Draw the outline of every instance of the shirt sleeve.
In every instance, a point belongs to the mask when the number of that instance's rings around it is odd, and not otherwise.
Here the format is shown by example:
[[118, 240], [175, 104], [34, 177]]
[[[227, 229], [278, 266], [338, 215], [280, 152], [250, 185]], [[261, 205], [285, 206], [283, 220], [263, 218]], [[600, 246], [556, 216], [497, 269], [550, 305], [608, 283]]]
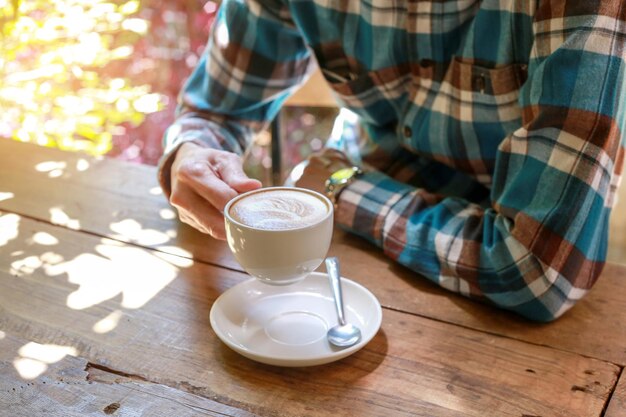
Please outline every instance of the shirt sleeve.
[[580, 2], [570, 2], [557, 8], [547, 1], [540, 3], [534, 22], [535, 38], [529, 65], [529, 77], [520, 94], [520, 104], [523, 111], [522, 126], [503, 140], [498, 150], [489, 205], [474, 204], [466, 199], [433, 194], [378, 172], [367, 173], [349, 186], [340, 196], [336, 218], [341, 225], [382, 247], [387, 255], [445, 288], [467, 296], [482, 299], [537, 321], [550, 321], [562, 315], [594, 285], [603, 267], [607, 248], [608, 220], [624, 160], [623, 135], [624, 123], [624, 64], [626, 24], [620, 2]]
[[260, 131], [273, 119], [285, 100], [311, 73], [311, 55], [298, 31], [293, 24], [289, 11], [279, 0], [269, 1], [252, 1], [224, 0], [221, 5], [211, 31], [207, 46], [198, 64], [186, 82], [180, 94], [175, 123], [164, 134], [164, 153], [159, 165], [159, 179], [164, 190], [169, 191], [171, 165], [175, 151], [182, 143], [191, 141], [200, 145], [242, 154], [250, 144], [253, 133]]

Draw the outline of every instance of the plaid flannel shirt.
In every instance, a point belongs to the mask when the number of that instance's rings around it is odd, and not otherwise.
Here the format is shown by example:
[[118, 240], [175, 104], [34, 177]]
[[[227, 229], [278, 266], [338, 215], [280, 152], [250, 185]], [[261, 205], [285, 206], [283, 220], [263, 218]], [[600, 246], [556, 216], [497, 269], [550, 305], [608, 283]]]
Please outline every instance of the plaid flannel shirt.
[[591, 288], [603, 268], [607, 244], [608, 220], [624, 159], [626, 7], [621, 0], [594, 1], [562, 0], [358, 1], [308, 0], [293, 1], [224, 0], [204, 55], [182, 91], [178, 118], [165, 135], [166, 152], [160, 167], [161, 180], [167, 191], [172, 153], [185, 140], [242, 154], [252, 135], [274, 117], [285, 99], [309, 74], [314, 57], [341, 104], [359, 114], [368, 143], [366, 159], [374, 168], [342, 192], [336, 217], [338, 224], [380, 246], [388, 256], [449, 290], [484, 300], [538, 321], [549, 321], [561, 315]]

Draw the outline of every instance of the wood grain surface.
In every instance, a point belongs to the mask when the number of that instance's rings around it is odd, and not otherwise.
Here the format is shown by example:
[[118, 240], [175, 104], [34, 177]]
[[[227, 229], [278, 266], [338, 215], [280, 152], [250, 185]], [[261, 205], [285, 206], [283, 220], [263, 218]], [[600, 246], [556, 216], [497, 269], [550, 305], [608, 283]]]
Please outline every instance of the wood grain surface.
[[[222, 417], [226, 416], [239, 417], [248, 417], [254, 415], [212, 400], [141, 379], [112, 373], [95, 366], [84, 359], [67, 354], [63, 354], [62, 349], [68, 347], [38, 343], [16, 338], [10, 335], [4, 335], [0, 341], [0, 416], [27, 417], [44, 416], [48, 417], [123, 416], [181, 417], [204, 416]], [[52, 358], [52, 353], [59, 352], [61, 348], [61, 353]]]
[[97, 159], [78, 154], [0, 139], [0, 208], [56, 224], [164, 251], [192, 255], [197, 260], [238, 268], [227, 247], [221, 242], [208, 238], [176, 220], [176, 213], [163, 196], [157, 182], [154, 167], [107, 159]]
[[[0, 208], [30, 217], [145, 247], [154, 248], [161, 252], [175, 254], [211, 264], [241, 270], [224, 243], [213, 240], [178, 222], [174, 213], [158, 190], [154, 168], [111, 160], [98, 160], [75, 154], [8, 141], [0, 141], [0, 155], [12, 155], [0, 164]], [[626, 366], [626, 296], [615, 288], [624, 288], [626, 268], [609, 263], [595, 288], [568, 313], [556, 322], [545, 325], [533, 323], [492, 307], [479, 304], [441, 289], [427, 280], [389, 260], [377, 248], [358, 238], [336, 230], [330, 253], [340, 258], [344, 275], [367, 286], [386, 307], [491, 333], [589, 356]]]
[[622, 373], [620, 377], [616, 388], [613, 393], [611, 398], [606, 412], [605, 417], [626, 417], [626, 376], [622, 369]]
[[[241, 411], [264, 416], [577, 416], [600, 416], [616, 382], [619, 366], [584, 356], [469, 329], [385, 308], [382, 330], [363, 350], [341, 361], [320, 367], [287, 369], [263, 365], [245, 359], [224, 346], [211, 331], [208, 316], [211, 305], [222, 292], [248, 277], [241, 273], [144, 248], [25, 218], [6, 212], [0, 217], [6, 237], [0, 244], [0, 343], [15, 339], [72, 349], [72, 354], [104, 370], [203, 397]], [[29, 357], [14, 342], [1, 345], [6, 358]], [[106, 394], [96, 408], [115, 400], [117, 391]], [[89, 395], [87, 388], [79, 393], [63, 390], [69, 396]], [[127, 384], [120, 390], [135, 389]], [[27, 411], [34, 406], [23, 404]]]

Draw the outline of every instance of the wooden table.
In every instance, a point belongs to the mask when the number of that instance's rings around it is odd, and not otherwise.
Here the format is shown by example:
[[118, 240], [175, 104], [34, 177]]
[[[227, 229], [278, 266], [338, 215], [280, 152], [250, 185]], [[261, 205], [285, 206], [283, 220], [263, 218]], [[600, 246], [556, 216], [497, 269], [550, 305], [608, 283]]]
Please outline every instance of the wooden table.
[[626, 382], [622, 370], [626, 362], [626, 267], [608, 264], [599, 282], [589, 295], [557, 322], [544, 325], [532, 323], [502, 311], [470, 301], [440, 289], [390, 261], [367, 243], [336, 230], [331, 254], [341, 257], [344, 275], [368, 287], [383, 304], [383, 326], [375, 338], [361, 351], [339, 362], [311, 368], [280, 368], [255, 363], [231, 351], [217, 339], [207, 319], [213, 301], [228, 288], [247, 279], [223, 243], [212, 240], [179, 223], [157, 187], [154, 168], [72, 154], [4, 140], [0, 142], [0, 416], [9, 416], [358, 416], [626, 416]]

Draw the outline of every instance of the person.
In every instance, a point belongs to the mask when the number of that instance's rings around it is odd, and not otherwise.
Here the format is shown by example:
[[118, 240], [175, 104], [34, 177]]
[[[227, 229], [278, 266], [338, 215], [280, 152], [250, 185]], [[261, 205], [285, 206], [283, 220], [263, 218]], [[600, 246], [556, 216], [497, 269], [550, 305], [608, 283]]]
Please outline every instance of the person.
[[[204, 55], [183, 88], [177, 119], [164, 135], [165, 151], [159, 167], [160, 182], [181, 220], [218, 239], [224, 239], [222, 208], [231, 197], [262, 186], [244, 174], [241, 157], [255, 132], [264, 128], [294, 89], [307, 79], [315, 61], [342, 105], [357, 113], [362, 124], [362, 169], [357, 169], [335, 196], [337, 224], [379, 246], [389, 257], [449, 290], [499, 306], [533, 320], [547, 322], [561, 316], [592, 288], [603, 268], [607, 247], [608, 221], [624, 160], [626, 7], [620, 0], [594, 1], [547, 0], [378, 2], [352, 1], [223, 0]], [[327, 180], [340, 168], [351, 167], [352, 161], [338, 150], [327, 150], [312, 156], [298, 184], [322, 191]]]

